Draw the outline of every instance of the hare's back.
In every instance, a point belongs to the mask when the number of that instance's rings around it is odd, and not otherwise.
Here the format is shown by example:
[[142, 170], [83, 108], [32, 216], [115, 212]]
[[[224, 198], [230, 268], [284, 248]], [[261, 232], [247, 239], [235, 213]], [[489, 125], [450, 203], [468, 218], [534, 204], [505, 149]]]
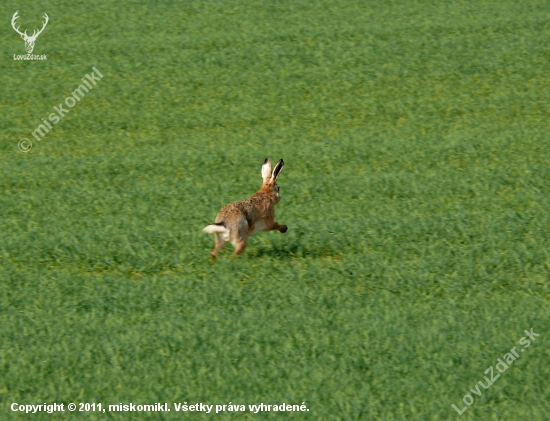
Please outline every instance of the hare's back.
[[244, 200], [232, 203], [231, 203], [222, 208], [217, 217], [215, 222], [222, 222], [231, 223], [232, 221], [236, 221], [243, 218], [250, 222], [254, 217], [255, 212], [255, 208], [252, 203], [248, 200]]

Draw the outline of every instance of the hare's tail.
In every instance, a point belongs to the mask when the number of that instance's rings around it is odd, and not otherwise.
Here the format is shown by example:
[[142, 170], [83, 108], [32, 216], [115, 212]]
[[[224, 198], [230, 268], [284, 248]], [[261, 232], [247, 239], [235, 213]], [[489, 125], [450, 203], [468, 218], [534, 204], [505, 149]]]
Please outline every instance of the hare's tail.
[[209, 233], [221, 233], [226, 234], [228, 233], [228, 229], [226, 227], [224, 222], [219, 222], [221, 223], [217, 223], [206, 226], [203, 230], [204, 232]]

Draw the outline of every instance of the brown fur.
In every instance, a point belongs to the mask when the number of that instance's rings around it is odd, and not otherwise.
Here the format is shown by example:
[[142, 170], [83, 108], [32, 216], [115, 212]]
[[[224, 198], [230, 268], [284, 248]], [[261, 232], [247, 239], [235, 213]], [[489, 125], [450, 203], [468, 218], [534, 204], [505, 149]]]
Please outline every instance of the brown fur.
[[259, 191], [248, 199], [229, 204], [222, 208], [215, 220], [215, 224], [223, 223], [225, 227], [218, 225], [210, 225], [203, 230], [207, 232], [216, 234], [216, 244], [210, 255], [214, 258], [228, 240], [235, 246], [234, 256], [242, 253], [246, 248], [249, 236], [265, 231], [277, 230], [283, 233], [287, 231], [287, 226], [278, 224], [275, 220], [274, 207], [280, 201], [279, 190], [276, 180], [284, 163], [283, 159], [278, 162], [273, 172], [271, 172], [271, 162], [267, 157], [262, 168], [262, 175], [264, 182]]

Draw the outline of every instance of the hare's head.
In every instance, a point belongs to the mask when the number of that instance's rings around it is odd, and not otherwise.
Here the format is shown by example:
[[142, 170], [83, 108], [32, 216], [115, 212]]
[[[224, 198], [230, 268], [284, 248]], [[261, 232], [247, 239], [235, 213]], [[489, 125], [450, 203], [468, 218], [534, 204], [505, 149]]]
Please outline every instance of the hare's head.
[[263, 179], [263, 183], [262, 187], [259, 191], [272, 193], [276, 199], [275, 203], [279, 202], [280, 198], [279, 187], [276, 183], [277, 178], [284, 164], [283, 159], [280, 159], [272, 171], [272, 166], [270, 158], [266, 158], [262, 167], [261, 173]]

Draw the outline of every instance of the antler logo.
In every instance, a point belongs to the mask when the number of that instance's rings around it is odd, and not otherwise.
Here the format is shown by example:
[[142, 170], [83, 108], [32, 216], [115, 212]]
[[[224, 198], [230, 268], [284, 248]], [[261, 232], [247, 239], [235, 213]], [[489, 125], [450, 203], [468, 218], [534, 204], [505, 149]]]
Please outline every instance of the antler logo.
[[19, 31], [19, 27], [16, 27], [16, 20], [18, 17], [18, 11], [16, 11], [12, 19], [12, 26], [15, 31], [22, 37], [25, 42], [25, 47], [28, 53], [31, 54], [34, 48], [35, 42], [38, 36], [42, 33], [46, 26], [49, 20], [48, 16], [45, 12], [44, 16], [45, 20], [43, 26], [40, 30], [34, 30], [31, 36], [27, 35], [26, 30], [23, 33]]

